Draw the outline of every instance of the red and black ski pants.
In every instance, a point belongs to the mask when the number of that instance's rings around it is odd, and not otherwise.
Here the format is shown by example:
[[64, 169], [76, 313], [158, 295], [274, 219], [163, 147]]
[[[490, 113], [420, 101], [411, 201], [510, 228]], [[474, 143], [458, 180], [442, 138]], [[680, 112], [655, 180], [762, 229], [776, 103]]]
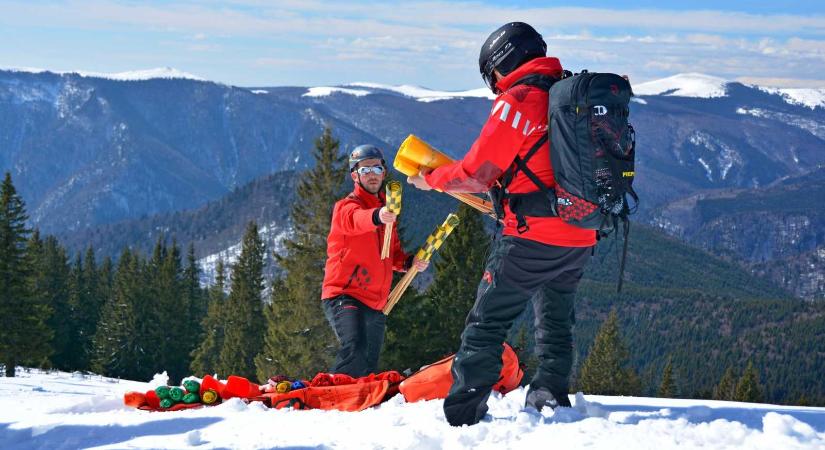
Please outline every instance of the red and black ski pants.
[[487, 261], [484, 274], [479, 284], [475, 303], [468, 316], [459, 349], [455, 356], [452, 368], [453, 384], [444, 404], [445, 416], [451, 425], [475, 424], [483, 418], [487, 411], [486, 403], [493, 386], [498, 380], [502, 366], [503, 343], [512, 324], [531, 300], [535, 314], [536, 352], [540, 362], [535, 375], [531, 381], [531, 389], [545, 388], [556, 395], [566, 398], [573, 357], [572, 336], [575, 293], [593, 247], [559, 247], [511, 236], [503, 236], [496, 243]]

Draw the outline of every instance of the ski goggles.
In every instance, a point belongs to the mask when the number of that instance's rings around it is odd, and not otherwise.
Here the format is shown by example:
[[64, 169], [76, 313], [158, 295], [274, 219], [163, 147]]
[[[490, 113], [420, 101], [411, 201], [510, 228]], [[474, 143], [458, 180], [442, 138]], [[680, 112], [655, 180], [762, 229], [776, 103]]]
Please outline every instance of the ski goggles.
[[365, 175], [369, 173], [372, 173], [376, 175], [381, 175], [384, 171], [384, 167], [382, 166], [372, 166], [370, 167], [360, 167], [356, 169], [357, 173], [360, 175]]

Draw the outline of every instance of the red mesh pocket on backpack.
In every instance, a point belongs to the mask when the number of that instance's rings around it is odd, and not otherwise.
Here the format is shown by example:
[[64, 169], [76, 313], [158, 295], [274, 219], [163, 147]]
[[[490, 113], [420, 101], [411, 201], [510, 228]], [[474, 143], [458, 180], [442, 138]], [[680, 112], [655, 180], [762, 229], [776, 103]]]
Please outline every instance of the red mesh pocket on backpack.
[[598, 209], [598, 205], [587, 201], [568, 192], [561, 187], [557, 185], [555, 189], [558, 201], [557, 204], [557, 211], [560, 218], [566, 222], [574, 222], [581, 221]]

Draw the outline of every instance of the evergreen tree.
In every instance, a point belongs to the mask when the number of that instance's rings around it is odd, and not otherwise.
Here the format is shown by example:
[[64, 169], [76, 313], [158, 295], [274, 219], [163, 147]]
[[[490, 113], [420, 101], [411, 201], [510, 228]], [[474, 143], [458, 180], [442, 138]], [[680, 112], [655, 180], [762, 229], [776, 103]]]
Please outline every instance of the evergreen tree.
[[737, 383], [736, 387], [734, 400], [744, 402], [759, 403], [764, 401], [764, 395], [760, 386], [759, 375], [751, 360], [749, 362], [742, 376]]
[[219, 259], [216, 266], [216, 282], [209, 290], [209, 301], [206, 314], [201, 321], [201, 338], [199, 344], [192, 353], [192, 362], [190, 366], [193, 373], [197, 375], [217, 373], [218, 362], [224, 339], [224, 318], [226, 297], [225, 292], [225, 269], [223, 260]]
[[85, 300], [85, 292], [84, 265], [82, 256], [79, 252], [75, 257], [71, 267], [69, 279], [69, 292], [68, 315], [63, 318], [68, 322], [67, 326], [69, 329], [69, 339], [66, 344], [65, 363], [65, 370], [75, 371], [79, 369], [79, 362], [81, 358], [82, 348], [78, 335], [79, 331], [79, 326], [78, 321], [79, 317], [78, 308]]
[[715, 388], [713, 394], [713, 400], [734, 400], [736, 393], [736, 377], [732, 367], [728, 366], [718, 384]]
[[[330, 128], [325, 128], [323, 134], [316, 140], [313, 153], [315, 167], [302, 175], [297, 190], [297, 199], [291, 212], [291, 221], [294, 233], [292, 237], [284, 241], [286, 255], [276, 255], [278, 264], [286, 273], [277, 295], [284, 295], [285, 300], [274, 303], [289, 308], [289, 320], [275, 320], [285, 313], [269, 314], [266, 323], [268, 340], [258, 361], [278, 360], [284, 363], [281, 367], [261, 366], [258, 371], [290, 374], [295, 376], [327, 370], [331, 363], [334, 351], [334, 337], [322, 311], [320, 300], [326, 254], [326, 241], [330, 228], [331, 213], [335, 202], [339, 199], [347, 172], [345, 157], [339, 153], [339, 141], [333, 137]], [[286, 336], [275, 341], [273, 336]]]
[[127, 248], [121, 253], [113, 282], [112, 293], [104, 304], [94, 340], [94, 356], [91, 367], [95, 372], [114, 377], [134, 379], [145, 379], [152, 375], [151, 358], [151, 341], [147, 340], [145, 333], [152, 320], [148, 313], [150, 306], [146, 302], [144, 265], [139, 254], [133, 253]]
[[35, 298], [49, 306], [51, 313], [46, 323], [48, 327], [52, 332], [50, 367], [65, 370], [71, 370], [69, 362], [71, 358], [69, 345], [73, 338], [73, 329], [69, 305], [69, 281], [70, 269], [66, 253], [54, 236], [47, 236], [44, 242], [39, 242], [39, 233], [36, 229], [29, 241], [29, 249], [34, 259], [34, 269], [32, 273], [32, 291]]
[[255, 359], [256, 369], [259, 380], [263, 381], [274, 375], [299, 376], [309, 376], [313, 373], [299, 373], [303, 368], [309, 366], [315, 357], [306, 353], [295, 353], [287, 357], [282, 349], [286, 343], [298, 338], [290, 333], [290, 328], [284, 325], [291, 320], [291, 313], [290, 300], [286, 292], [283, 278], [274, 279], [271, 286], [270, 301], [268, 305], [264, 306], [264, 317], [267, 325], [265, 330], [263, 351], [258, 354]]
[[155, 314], [155, 319], [158, 325], [156, 329], [157, 352], [154, 358], [157, 370], [166, 370], [172, 380], [179, 380], [188, 374], [189, 361], [192, 339], [190, 335], [193, 330], [191, 323], [194, 319], [191, 315], [191, 300], [184, 286], [183, 273], [180, 250], [174, 238], [171, 247], [167, 247], [164, 242], [158, 244], [160, 248], [156, 250], [150, 265], [151, 270], [156, 271], [156, 277], [150, 281], [155, 286], [155, 299], [157, 303]]
[[208, 299], [200, 285], [200, 269], [195, 256], [195, 251], [194, 244], [190, 243], [187, 253], [187, 263], [183, 273], [184, 293], [188, 300], [189, 306], [188, 314], [191, 318], [188, 322], [189, 326], [187, 333], [189, 336], [189, 352], [193, 351], [199, 343], [202, 337], [202, 330], [200, 325], [207, 313]]
[[70, 334], [70, 338], [66, 344], [67, 348], [63, 358], [64, 362], [62, 367], [66, 370], [86, 370], [90, 368], [93, 349], [93, 341], [102, 306], [102, 301], [99, 297], [97, 266], [93, 249], [89, 248], [86, 253], [85, 259], [78, 253], [70, 271], [68, 316], [64, 316], [63, 320], [67, 320]]
[[23, 200], [17, 193], [12, 183], [11, 175], [7, 172], [0, 188], [0, 331], [0, 360], [5, 366], [6, 376], [14, 377], [16, 364], [39, 364], [51, 354], [50, 343], [52, 334], [46, 323], [51, 313], [50, 308], [42, 300], [33, 298], [29, 286], [34, 255], [27, 254], [26, 242], [30, 232], [26, 225], [27, 217]]
[[662, 379], [657, 394], [657, 396], [661, 398], [674, 398], [677, 394], [676, 384], [674, 378], [673, 371], [672, 358], [669, 357], [663, 371]]
[[640, 379], [633, 369], [627, 366], [629, 353], [620, 333], [616, 311], [612, 310], [596, 336], [589, 353], [582, 366], [578, 382], [578, 388], [590, 394], [611, 395], [638, 395], [641, 391]]
[[98, 270], [94, 251], [91, 247], [86, 250], [85, 259], [80, 276], [82, 280], [82, 291], [77, 298], [79, 301], [73, 305], [78, 353], [76, 360], [77, 369], [86, 371], [90, 368], [94, 342], [94, 337], [100, 317], [103, 301], [100, 285]]
[[241, 254], [233, 268], [231, 280], [231, 289], [224, 312], [226, 319], [224, 326], [224, 341], [220, 352], [218, 370], [220, 374], [225, 376], [231, 374], [254, 379], [255, 373], [255, 358], [263, 346], [264, 329], [262, 292], [264, 288], [263, 272], [265, 252], [265, 245], [258, 234], [258, 226], [254, 221], [249, 223], [243, 237]]

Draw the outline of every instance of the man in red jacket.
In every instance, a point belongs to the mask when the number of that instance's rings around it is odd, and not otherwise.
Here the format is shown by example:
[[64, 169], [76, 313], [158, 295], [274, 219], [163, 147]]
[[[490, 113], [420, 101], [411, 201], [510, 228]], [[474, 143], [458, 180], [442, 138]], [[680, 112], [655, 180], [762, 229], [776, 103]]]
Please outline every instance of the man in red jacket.
[[397, 232], [397, 226], [393, 228], [391, 258], [380, 258], [386, 224], [395, 222], [398, 217], [386, 208], [383, 187], [386, 171], [384, 158], [381, 150], [372, 145], [360, 145], [349, 154], [350, 175], [354, 183], [354, 191], [335, 204], [328, 239], [327, 257], [322, 292], [322, 302], [325, 315], [341, 345], [331, 372], [360, 377], [376, 372], [384, 337], [386, 317], [382, 311], [386, 304], [392, 281], [393, 271], [405, 271], [413, 265], [420, 271], [426, 270], [428, 263], [406, 254], [401, 247]]
[[[567, 394], [572, 361], [572, 332], [575, 292], [596, 241], [595, 232], [570, 225], [559, 219], [531, 176], [551, 189], [556, 186], [548, 146], [548, 90], [553, 81], [561, 78], [563, 70], [558, 58], [546, 57], [546, 45], [541, 36], [528, 24], [513, 21], [496, 30], [483, 45], [479, 61], [482, 77], [497, 96], [490, 115], [479, 136], [463, 159], [407, 180], [421, 189], [437, 188], [443, 191], [480, 193], [493, 188], [504, 228], [487, 261], [475, 303], [467, 318], [460, 347], [452, 366], [453, 384], [444, 404], [445, 416], [451, 425], [475, 424], [483, 418], [487, 410], [486, 402], [501, 370], [502, 344], [513, 322], [523, 311], [528, 301], [532, 300], [535, 317], [536, 350], [540, 363], [529, 387], [525, 406], [539, 411], [544, 407], [571, 406]], [[519, 163], [525, 161], [530, 173], [519, 169]]]

